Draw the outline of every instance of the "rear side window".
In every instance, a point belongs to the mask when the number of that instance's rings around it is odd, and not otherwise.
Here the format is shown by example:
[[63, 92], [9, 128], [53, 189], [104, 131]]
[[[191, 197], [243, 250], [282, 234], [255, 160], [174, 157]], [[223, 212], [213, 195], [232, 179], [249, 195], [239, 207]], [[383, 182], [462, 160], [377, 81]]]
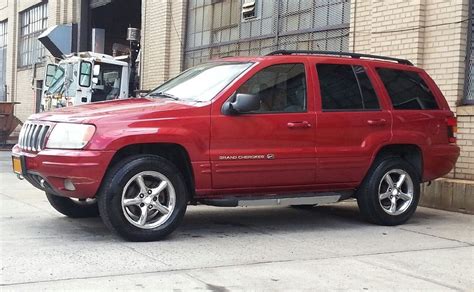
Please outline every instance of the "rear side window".
[[378, 68], [377, 71], [381, 78], [389, 95], [394, 108], [395, 109], [411, 110], [434, 109], [439, 109], [438, 105], [434, 96], [430, 89], [418, 73], [409, 71], [398, 70], [383, 68]]
[[328, 64], [318, 64], [317, 69], [320, 83], [320, 87], [322, 102], [322, 109], [325, 111], [339, 111], [362, 110], [375, 110], [380, 108], [376, 94], [372, 85], [363, 67], [359, 66]]

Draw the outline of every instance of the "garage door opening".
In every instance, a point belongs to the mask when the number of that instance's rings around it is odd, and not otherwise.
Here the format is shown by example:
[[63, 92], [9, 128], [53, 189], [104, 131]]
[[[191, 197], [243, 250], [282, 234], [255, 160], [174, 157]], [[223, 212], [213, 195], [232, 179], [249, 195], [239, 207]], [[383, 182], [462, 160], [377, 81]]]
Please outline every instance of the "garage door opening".
[[[129, 42], [126, 40], [128, 27], [141, 28], [141, 0], [136, 0], [132, 1], [128, 0], [90, 0], [90, 29], [95, 28], [100, 28], [105, 30], [104, 49], [104, 53], [111, 55], [113, 54], [113, 45], [118, 43], [129, 48]], [[90, 37], [88, 47], [92, 48], [92, 41]]]

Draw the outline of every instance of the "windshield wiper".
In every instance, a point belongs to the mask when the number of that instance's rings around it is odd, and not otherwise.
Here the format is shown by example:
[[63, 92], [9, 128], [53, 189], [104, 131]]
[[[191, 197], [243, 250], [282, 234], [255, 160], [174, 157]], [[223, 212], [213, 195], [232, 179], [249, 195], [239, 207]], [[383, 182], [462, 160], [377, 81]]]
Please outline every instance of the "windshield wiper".
[[171, 94], [164, 92], [159, 92], [155, 93], [152, 93], [147, 96], [162, 96], [168, 98], [170, 98], [174, 100], [179, 100], [179, 98]]

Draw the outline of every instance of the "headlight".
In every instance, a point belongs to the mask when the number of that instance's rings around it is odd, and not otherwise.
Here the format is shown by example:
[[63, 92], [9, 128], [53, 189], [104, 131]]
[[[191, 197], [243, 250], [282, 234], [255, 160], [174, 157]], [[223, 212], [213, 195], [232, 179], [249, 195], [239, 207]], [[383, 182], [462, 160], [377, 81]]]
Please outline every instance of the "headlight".
[[46, 146], [47, 148], [68, 149], [82, 149], [90, 140], [95, 132], [95, 126], [91, 125], [82, 124], [62, 123], [57, 123], [54, 127], [48, 139]]

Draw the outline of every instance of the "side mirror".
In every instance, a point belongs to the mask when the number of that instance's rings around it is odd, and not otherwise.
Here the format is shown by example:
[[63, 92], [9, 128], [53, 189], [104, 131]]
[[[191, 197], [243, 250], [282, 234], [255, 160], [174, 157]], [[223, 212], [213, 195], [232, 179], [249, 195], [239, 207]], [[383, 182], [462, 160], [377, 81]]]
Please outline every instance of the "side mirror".
[[260, 107], [260, 100], [257, 95], [252, 94], [248, 94], [238, 93], [235, 96], [235, 100], [232, 102], [227, 102], [224, 107], [223, 111], [228, 114], [237, 113], [245, 113], [258, 110]]
[[95, 63], [93, 70], [93, 76], [95, 77], [99, 76], [100, 72], [100, 65], [96, 64]]

